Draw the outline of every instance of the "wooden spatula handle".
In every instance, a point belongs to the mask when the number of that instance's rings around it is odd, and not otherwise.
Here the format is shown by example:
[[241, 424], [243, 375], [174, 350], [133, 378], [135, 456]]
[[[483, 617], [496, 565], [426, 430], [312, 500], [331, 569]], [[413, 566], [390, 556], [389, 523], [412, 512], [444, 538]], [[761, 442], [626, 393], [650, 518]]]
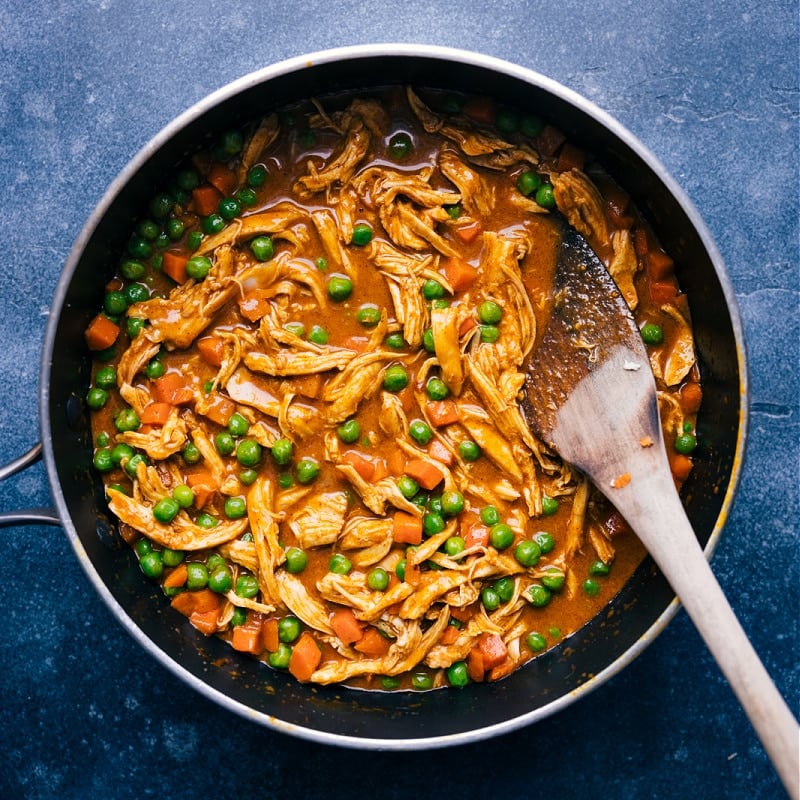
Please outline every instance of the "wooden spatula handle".
[[654, 485], [661, 480], [657, 471], [649, 476], [640, 475], [629, 484], [632, 491], [609, 492], [609, 496], [634, 529], [641, 534], [650, 553], [672, 586], [730, 684], [753, 725], [791, 798], [800, 798], [800, 728], [757, 655], [723, 593], [699, 545], [676, 492], [671, 485], [661, 487]]

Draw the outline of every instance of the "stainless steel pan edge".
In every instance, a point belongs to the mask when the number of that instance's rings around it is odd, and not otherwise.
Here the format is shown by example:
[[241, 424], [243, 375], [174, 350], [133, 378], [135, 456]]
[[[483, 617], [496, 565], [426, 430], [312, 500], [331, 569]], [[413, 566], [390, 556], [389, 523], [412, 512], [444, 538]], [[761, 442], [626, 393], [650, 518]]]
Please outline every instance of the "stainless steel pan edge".
[[119, 542], [106, 515], [101, 489], [91, 466], [91, 439], [82, 400], [88, 383], [89, 361], [83, 350], [83, 331], [101, 302], [102, 286], [134, 218], [165, 173], [203, 137], [291, 101], [348, 88], [410, 83], [491, 94], [501, 101], [537, 110], [563, 128], [571, 139], [594, 153], [635, 199], [678, 264], [679, 278], [690, 297], [708, 400], [698, 425], [704, 445], [696, 472], [685, 488], [689, 515], [710, 557], [732, 505], [743, 461], [747, 426], [747, 373], [743, 333], [736, 302], [719, 253], [697, 210], [655, 157], [614, 119], [579, 95], [541, 75], [497, 59], [449, 48], [388, 44], [333, 49], [284, 61], [241, 78], [194, 105], [155, 136], [114, 180], [76, 240], [57, 287], [46, 332], [41, 369], [40, 414], [45, 465], [58, 514], [87, 577], [120, 623], [156, 660], [209, 699], [249, 720], [311, 741], [365, 749], [400, 750], [461, 744], [508, 732], [553, 714], [598, 687], [635, 659], [673, 617], [679, 606], [667, 584], [648, 559], [607, 611], [563, 644], [497, 684], [418, 694], [368, 693], [334, 687], [309, 687], [234, 654], [224, 643], [204, 638], [166, 605], [155, 588], [143, 578], [129, 550]]

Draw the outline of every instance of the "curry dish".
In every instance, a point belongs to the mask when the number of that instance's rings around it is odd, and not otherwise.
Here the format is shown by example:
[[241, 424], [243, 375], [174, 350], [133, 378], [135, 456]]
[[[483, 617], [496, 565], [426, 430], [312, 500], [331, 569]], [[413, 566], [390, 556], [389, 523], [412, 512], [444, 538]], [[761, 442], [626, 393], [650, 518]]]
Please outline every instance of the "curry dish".
[[672, 264], [624, 192], [550, 123], [484, 99], [392, 86], [368, 96], [338, 95], [298, 104], [209, 141], [171, 176], [136, 223], [100, 310], [85, 334], [95, 359], [87, 401], [93, 416], [94, 466], [104, 475], [108, 504], [147, 577], [160, 583], [167, 601], [197, 629], [303, 681], [380, 689], [425, 689], [499, 679], [564, 639], [604, 609], [645, 554], [637, 539], [592, 485], [529, 432], [520, 409], [526, 369], [548, 314], [563, 216], [584, 235], [614, 277], [640, 326], [658, 386], [662, 425], [677, 484], [689, 474], [701, 393], [686, 299], [677, 286]]

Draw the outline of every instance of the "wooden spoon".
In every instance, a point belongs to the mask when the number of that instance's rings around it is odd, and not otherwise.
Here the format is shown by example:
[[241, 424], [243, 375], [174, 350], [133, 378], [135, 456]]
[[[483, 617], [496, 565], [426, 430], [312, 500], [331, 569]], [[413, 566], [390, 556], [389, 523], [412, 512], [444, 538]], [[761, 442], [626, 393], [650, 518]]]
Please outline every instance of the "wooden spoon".
[[685, 513], [670, 472], [658, 414], [655, 382], [641, 336], [629, 309], [608, 272], [582, 237], [571, 228], [564, 235], [556, 271], [556, 291], [552, 311], [541, 343], [531, 360], [526, 380], [527, 397], [522, 406], [531, 428], [566, 460], [583, 472], [627, 520], [672, 586], [744, 708], [792, 799], [798, 797], [800, 733], [796, 722], [759, 659], [715, 579]]

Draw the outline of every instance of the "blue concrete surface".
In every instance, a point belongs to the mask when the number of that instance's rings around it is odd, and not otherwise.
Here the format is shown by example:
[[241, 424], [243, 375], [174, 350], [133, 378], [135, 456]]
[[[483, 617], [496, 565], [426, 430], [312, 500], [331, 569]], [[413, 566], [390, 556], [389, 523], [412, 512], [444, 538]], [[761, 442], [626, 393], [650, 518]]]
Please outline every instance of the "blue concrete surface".
[[[531, 67], [580, 92], [619, 119], [657, 155], [695, 202], [720, 247], [737, 295], [749, 346], [752, 394], [749, 453], [737, 501], [713, 563], [720, 582], [784, 696], [798, 710], [798, 478], [800, 430], [798, 419], [798, 14], [796, 2], [736, 0], [635, 2], [619, 1], [538, 3], [477, 0], [464, 4], [412, 0], [399, 4], [362, 0], [167, 4], [153, 0], [0, 0], [0, 424], [0, 463], [6, 463], [38, 441], [38, 362], [50, 301], [70, 245], [110, 181], [147, 140], [184, 108], [234, 78], [283, 58], [337, 45], [403, 41], [464, 47]], [[97, 598], [59, 528], [23, 526], [1, 529], [3, 559], [0, 574], [0, 798], [293, 797], [435, 797], [776, 798], [782, 791], [752, 730], [683, 611], [635, 663], [592, 695], [552, 718], [497, 740], [429, 753], [363, 753], [310, 744], [255, 726], [201, 698], [137, 647]], [[44, 469], [40, 464], [0, 484], [0, 511], [51, 504]]]

